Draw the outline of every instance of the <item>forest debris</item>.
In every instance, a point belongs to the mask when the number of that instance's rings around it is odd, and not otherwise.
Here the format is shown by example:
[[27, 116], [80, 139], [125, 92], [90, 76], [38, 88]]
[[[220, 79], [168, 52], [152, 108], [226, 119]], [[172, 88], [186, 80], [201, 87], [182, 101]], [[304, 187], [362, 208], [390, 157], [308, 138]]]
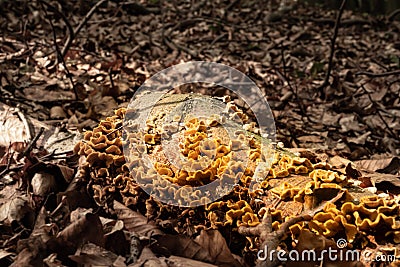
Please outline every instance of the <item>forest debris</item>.
[[101, 266], [108, 266], [119, 267], [126, 266], [124, 258], [113, 253], [107, 250], [92, 243], [85, 243], [81, 248], [76, 251], [75, 255], [69, 256], [72, 260], [80, 264], [88, 265], [90, 266], [94, 265]]
[[51, 238], [50, 234], [54, 227], [54, 224], [46, 224], [46, 210], [42, 207], [40, 211], [36, 218], [35, 225], [31, 234], [27, 239], [23, 239], [18, 242], [18, 254], [11, 266], [13, 267], [26, 266], [38, 266], [42, 265], [42, 260], [46, 257], [49, 252], [47, 248], [48, 243]]
[[104, 247], [105, 238], [104, 238], [102, 225], [99, 216], [91, 213], [87, 213], [79, 219], [73, 222], [60, 232], [57, 235], [54, 243], [52, 243], [51, 249], [54, 251], [62, 251], [67, 255], [72, 252], [76, 250], [79, 246], [87, 242], [91, 242], [97, 245]]
[[50, 118], [53, 119], [62, 119], [66, 118], [66, 114], [62, 107], [58, 106], [53, 106], [50, 110]]
[[32, 228], [35, 218], [34, 210], [31, 203], [28, 198], [29, 197], [24, 196], [20, 196], [16, 194], [6, 202], [0, 206], [0, 221], [5, 225], [11, 225], [14, 221], [28, 228]]
[[[331, 36], [324, 23], [334, 24], [331, 14], [314, 7], [299, 5], [275, 24], [259, 26], [258, 20], [266, 15], [266, 8], [254, 9], [251, 2], [237, 1], [233, 4], [222, 2], [202, 1], [194, 5], [178, 2], [160, 1], [160, 12], [135, 17], [133, 23], [131, 13], [137, 10], [125, 10], [118, 1], [108, 1], [107, 6], [94, 14], [94, 20], [83, 23], [88, 27], [81, 28], [85, 38], [75, 39], [66, 56], [66, 65], [72, 71], [46, 69], [54, 60], [54, 45], [49, 42], [49, 23], [44, 21], [36, 0], [21, 6], [11, 1], [0, 1], [0, 7], [9, 12], [0, 19], [4, 33], [0, 41], [0, 55], [9, 55], [0, 62], [0, 81], [1, 101], [20, 108], [20, 121], [29, 120], [25, 113], [46, 120], [53, 105], [65, 108], [78, 130], [95, 128], [97, 123], [85, 118], [81, 113], [98, 120], [102, 114], [96, 114], [86, 97], [87, 93], [108, 95], [107, 88], [119, 88], [121, 80], [127, 84], [114, 99], [118, 105], [127, 101], [144, 80], [163, 68], [191, 59], [195, 50], [204, 60], [221, 62], [232, 66], [248, 74], [266, 94], [277, 116], [278, 139], [288, 145], [305, 147], [308, 141], [320, 134], [328, 144], [326, 153], [347, 157], [351, 152], [353, 158], [386, 152], [398, 155], [398, 93], [399, 85], [396, 75], [369, 78], [353, 75], [361, 69], [377, 74], [396, 71], [399, 65], [398, 48], [398, 22], [391, 23], [366, 15], [344, 10], [338, 42], [331, 77], [333, 81], [327, 99], [315, 98], [315, 86], [323, 77], [324, 55], [328, 54], [328, 47]], [[103, 209], [104, 206], [96, 207], [87, 199], [86, 180], [82, 176], [74, 180], [66, 192], [58, 194], [59, 202], [53, 201], [53, 195], [46, 199], [45, 207], [58, 206], [49, 221], [56, 222], [61, 229], [70, 223], [68, 213], [78, 206]], [[174, 233], [171, 238], [184, 233], [192, 233], [193, 224], [199, 228], [208, 228], [202, 212], [163, 207], [163, 218], [155, 203], [152, 212], [148, 212], [147, 220], [170, 222], [172, 227], [160, 226]], [[35, 87], [46, 93], [59, 93], [68, 87], [67, 78], [73, 79], [83, 92], [78, 100], [54, 99], [50, 101], [39, 99], [28, 100], [21, 92]], [[10, 174], [7, 183], [24, 180], [17, 171], [20, 165], [15, 159], [27, 139], [18, 143], [13, 143], [2, 159], [2, 167]], [[362, 188], [371, 185], [378, 178], [377, 189], [388, 193], [387, 197], [398, 199], [398, 177], [380, 175], [372, 178], [364, 173]], [[261, 198], [255, 198], [248, 202], [256, 215], [258, 207], [277, 199], [271, 207], [282, 208], [285, 216], [294, 205], [296, 209], [289, 215], [299, 215], [302, 203], [273, 198], [267, 193]], [[84, 21], [83, 8], [90, 9], [88, 3], [73, 6], [75, 2], [64, 1], [57, 3], [52, 0], [48, 2], [61, 10], [72, 21]], [[172, 264], [185, 266], [185, 258], [174, 257], [157, 259], [154, 254], [152, 259], [138, 265], [168, 266]], [[237, 232], [224, 229], [221, 233], [228, 241], [230, 249], [246, 246]], [[101, 204], [107, 206], [113, 200], [111, 194], [117, 187], [92, 188], [89, 184], [89, 193], [93, 189], [97, 195], [102, 194]], [[27, 234], [25, 229], [13, 236], [6, 231], [6, 247], [13, 251], [13, 243]], [[184, 49], [171, 50], [159, 41], [164, 33], [175, 44], [184, 44]], [[50, 11], [57, 33], [66, 33], [64, 21], [58, 22], [58, 12]], [[318, 194], [326, 196], [336, 192], [337, 188], [314, 189], [312, 199], [323, 199]], [[123, 203], [140, 210], [144, 203], [123, 196]], [[194, 23], [177, 23], [176, 18], [184, 19], [191, 14], [195, 14]], [[8, 192], [19, 187], [14, 184], [1, 190], [6, 194], [0, 202], [8, 201]], [[392, 173], [398, 164], [395, 160], [384, 168], [383, 172]], [[53, 252], [45, 259], [55, 264], [60, 257]], [[364, 84], [374, 103], [370, 103], [365, 92], [360, 90], [359, 85]], [[111, 239], [120, 235], [122, 231], [119, 225], [110, 235]], [[290, 177], [275, 179], [293, 182], [299, 177], [292, 173]], [[273, 183], [267, 180], [262, 189], [268, 192]], [[43, 199], [34, 197], [31, 204], [40, 206]], [[362, 191], [358, 186], [350, 187], [352, 195]], [[285, 79], [278, 78], [283, 60]], [[235, 192], [240, 200], [249, 197], [243, 192]], [[356, 116], [351, 121], [339, 120], [350, 114]], [[215, 209], [209, 214], [217, 216], [224, 210]], [[207, 266], [210, 264], [194, 261], [193, 266]], [[309, 157], [313, 165], [323, 158]], [[150, 2], [142, 5], [149, 10], [155, 4]], [[0, 151], [1, 156], [11, 144], [7, 143]], [[28, 19], [26, 25], [21, 24], [20, 17]], [[116, 185], [128, 177], [119, 176]], [[287, 85], [292, 83], [294, 90], [288, 92]], [[220, 90], [212, 93], [222, 95], [228, 92]], [[55, 148], [66, 150], [61, 143]], [[136, 193], [135, 187], [125, 187]], [[280, 177], [289, 172], [278, 172]], [[74, 166], [68, 157], [66, 163]], [[54, 120], [50, 123], [65, 123]], [[256, 70], [250, 64], [257, 64]], [[105, 179], [113, 179], [112, 174]], [[63, 138], [55, 135], [56, 140]], [[282, 47], [286, 53], [280, 53]], [[50, 156], [46, 160], [57, 158]], [[327, 155], [322, 161], [328, 161]], [[177, 213], [179, 218], [172, 218]], [[219, 227], [217, 223], [211, 227]]]
[[[257, 236], [260, 238], [261, 248], [266, 247], [270, 250], [274, 249], [275, 250], [277, 249], [283, 237], [289, 228], [291, 226], [299, 222], [304, 221], [310, 221], [314, 215], [323, 209], [327, 204], [336, 202], [338, 200], [344, 195], [345, 191], [341, 191], [332, 199], [314, 209], [310, 211], [305, 212], [295, 217], [292, 217], [280, 225], [279, 229], [277, 231], [273, 231], [272, 224], [272, 219], [271, 212], [268, 210], [266, 211], [260, 224], [255, 227], [244, 227], [246, 226], [239, 227], [238, 232], [246, 236]], [[264, 261], [258, 261], [257, 264], [258, 267], [264, 267], [277, 266], [279, 263], [275, 253], [273, 259], [268, 259]]]
[[159, 237], [156, 244], [153, 247], [153, 251], [160, 251], [165, 250], [165, 253], [169, 253], [178, 256], [210, 263], [220, 266], [227, 267], [232, 266], [239, 267], [241, 265], [232, 254], [226, 244], [226, 242], [218, 230], [203, 230], [198, 237], [194, 240], [188, 237], [181, 236], [173, 237], [169, 235]]
[[52, 174], [43, 172], [37, 172], [33, 177], [31, 181], [32, 189], [32, 190], [35, 195], [41, 196], [45, 196], [50, 193], [55, 191], [59, 191], [57, 189], [57, 185], [55, 177]]
[[375, 172], [398, 175], [400, 174], [400, 158], [398, 157], [384, 157], [386, 158], [358, 160], [354, 162], [358, 167], [368, 171]]
[[377, 189], [383, 192], [388, 192], [396, 195], [400, 193], [400, 175], [385, 174], [371, 173], [370, 173], [365, 175], [367, 177], [374, 183]]
[[8, 147], [10, 144], [20, 142], [25, 142], [31, 138], [31, 132], [27, 123], [24, 123], [17, 114], [15, 114], [17, 110], [10, 107], [1, 103], [0, 104], [0, 132], [2, 133], [0, 136], [0, 146]]
[[159, 235], [165, 235], [153, 222], [149, 222], [146, 217], [139, 213], [128, 208], [122, 204], [117, 201], [114, 201], [114, 209], [119, 219], [123, 221], [127, 230], [137, 234], [141, 237], [152, 238], [150, 237], [155, 237]]
[[225, 267], [232, 266], [241, 266], [241, 264], [235, 259], [227, 245], [224, 238], [218, 230], [202, 230], [199, 236], [196, 237], [195, 240], [201, 247], [207, 251], [213, 260], [212, 264], [213, 263], [219, 266], [227, 266]]

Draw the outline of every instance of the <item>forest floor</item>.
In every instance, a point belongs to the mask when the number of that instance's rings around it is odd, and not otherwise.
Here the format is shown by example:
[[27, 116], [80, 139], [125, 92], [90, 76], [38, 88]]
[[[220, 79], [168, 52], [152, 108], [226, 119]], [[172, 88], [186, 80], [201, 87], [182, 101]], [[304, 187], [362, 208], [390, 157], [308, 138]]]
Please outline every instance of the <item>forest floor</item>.
[[[298, 4], [291, 6], [270, 5], [268, 1], [150, 1], [143, 3], [128, 1], [77, 1], [0, 1], [1, 16], [0, 21], [0, 120], [0, 266], [29, 266], [128, 266], [181, 266], [182, 262], [187, 266], [233, 266], [231, 261], [222, 265], [215, 257], [202, 257], [189, 254], [151, 250], [135, 236], [135, 229], [141, 233], [150, 231], [142, 220], [128, 223], [125, 217], [135, 217], [137, 212], [121, 206], [114, 211], [96, 205], [85, 185], [73, 183], [78, 167], [78, 156], [73, 153], [74, 146], [82, 137], [82, 133], [97, 126], [100, 120], [112, 115], [117, 108], [126, 107], [135, 92], [144, 81], [159, 71], [176, 64], [191, 61], [217, 62], [233, 67], [249, 76], [262, 90], [274, 115], [278, 141], [293, 151], [309, 151], [323, 160], [338, 158], [352, 161], [358, 169], [385, 176], [358, 177], [365, 184], [396, 199], [400, 191], [400, 25], [397, 12], [386, 16], [372, 16], [344, 9], [339, 25], [335, 26], [338, 11]], [[233, 257], [225, 242], [210, 233], [199, 237], [196, 244], [213, 254], [213, 245], [223, 247], [219, 253]], [[242, 255], [234, 255], [235, 264], [247, 266], [254, 264]], [[127, 246], [117, 244], [126, 235], [132, 229]], [[227, 92], [215, 91], [212, 96], [222, 96]], [[146, 224], [153, 231], [162, 231], [151, 224]], [[330, 61], [333, 38], [335, 42], [333, 57]], [[194, 249], [192, 243], [187, 243], [185, 249]], [[125, 228], [119, 224], [117, 218], [125, 222]], [[91, 246], [77, 246], [88, 241]], [[192, 257], [192, 262], [184, 261], [185, 257]], [[44, 185], [43, 180], [55, 182]], [[235, 254], [240, 254], [240, 249], [235, 248]], [[325, 81], [328, 68], [331, 73]], [[97, 231], [105, 232], [100, 238]], [[132, 250], [137, 247], [137, 256]], [[164, 259], [168, 253], [170, 261]]]

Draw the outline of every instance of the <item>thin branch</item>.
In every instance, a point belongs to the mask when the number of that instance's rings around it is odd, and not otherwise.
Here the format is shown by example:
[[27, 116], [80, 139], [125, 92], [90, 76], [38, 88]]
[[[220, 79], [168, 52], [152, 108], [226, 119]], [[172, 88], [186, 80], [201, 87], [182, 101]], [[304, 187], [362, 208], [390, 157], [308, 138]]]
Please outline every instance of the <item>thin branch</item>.
[[45, 128], [41, 127], [38, 133], [32, 140], [28, 146], [25, 150], [23, 154], [23, 156], [29, 156], [29, 154], [32, 150], [38, 140], [43, 133]]
[[69, 36], [73, 36], [70, 38], [74, 38], [74, 32], [73, 28], [68, 19], [65, 15], [56, 8], [51, 5], [45, 1], [40, 1], [45, 5], [46, 5], [49, 9], [57, 14], [64, 22], [67, 27], [69, 35]]
[[388, 15], [388, 21], [392, 21], [394, 20], [396, 16], [400, 14], [400, 9], [397, 9], [395, 10], [391, 13]]
[[[393, 138], [397, 139], [398, 137], [393, 131], [386, 121], [383, 117], [379, 109], [377, 109], [377, 113], [379, 117], [390, 133]], [[373, 105], [373, 106], [377, 106], [377, 104], [372, 98], [370, 94], [364, 86], [365, 85], [361, 85], [361, 87], [367, 95], [370, 101]]]
[[124, 2], [120, 2], [118, 5], [121, 7], [127, 6], [128, 5], [130, 9], [135, 9], [135, 12], [139, 13], [137, 14], [147, 15], [152, 13], [157, 14], [161, 13], [160, 12], [160, 9], [156, 8], [146, 7], [136, 2], [139, 2], [137, 1], [128, 1]]
[[306, 116], [305, 117], [309, 120], [309, 117], [308, 117], [302, 100], [299, 98], [298, 93], [297, 87], [296, 85], [296, 89], [294, 89], [288, 77], [286, 62], [284, 55], [284, 50], [282, 45], [281, 48], [281, 54], [283, 69], [283, 76], [278, 69], [277, 71], [280, 75], [281, 74], [283, 80], [287, 82], [288, 85], [290, 90], [294, 95], [299, 106], [301, 112], [303, 116], [302, 117]]
[[357, 76], [362, 75], [363, 75], [374, 78], [383, 77], [394, 75], [400, 75], [400, 70], [394, 70], [396, 71], [392, 71], [381, 73], [376, 73], [364, 71], [360, 71], [354, 74]]
[[74, 92], [75, 98], [75, 100], [79, 100], [79, 99], [76, 87], [73, 81], [72, 76], [70, 73], [63, 56], [61, 52], [57, 43], [57, 38], [55, 28], [51, 19], [43, 5], [43, 1], [41, 0], [39, 1], [44, 12], [46, 17], [48, 20], [52, 29], [54, 42], [54, 47], [55, 45], [57, 55], [57, 59], [60, 59], [64, 67], [66, 72], [66, 76], [68, 77]]
[[64, 57], [68, 51], [72, 43], [75, 38], [79, 33], [83, 27], [88, 21], [94, 13], [98, 7], [108, 0], [101, 0], [95, 4], [89, 11], [85, 16], [80, 23], [75, 29], [72, 34], [69, 35], [67, 40], [61, 52], [62, 57]]
[[341, 18], [345, 7], [346, 1], [347, 0], [343, 0], [339, 9], [339, 11], [336, 18], [334, 30], [334, 34], [331, 41], [330, 54], [328, 64], [328, 70], [327, 70], [325, 78], [322, 84], [318, 89], [321, 93], [321, 95], [324, 95], [323, 89], [328, 85], [329, 85], [329, 79], [331, 72], [332, 68], [332, 64], [335, 51], [335, 45], [338, 33]]
[[112, 91], [115, 87], [114, 81], [112, 75], [112, 68], [111, 66], [108, 70], [109, 77], [111, 85], [111, 86]]
[[0, 177], [4, 176], [10, 169], [11, 163], [13, 157], [15, 152], [10, 153], [12, 154], [7, 155], [7, 164], [5, 169], [0, 173]]
[[24, 48], [14, 53], [1, 53], [0, 56], [0, 63], [5, 63], [3, 62], [14, 60], [25, 55], [26, 54], [34, 50], [35, 47], [34, 47], [26, 49]]

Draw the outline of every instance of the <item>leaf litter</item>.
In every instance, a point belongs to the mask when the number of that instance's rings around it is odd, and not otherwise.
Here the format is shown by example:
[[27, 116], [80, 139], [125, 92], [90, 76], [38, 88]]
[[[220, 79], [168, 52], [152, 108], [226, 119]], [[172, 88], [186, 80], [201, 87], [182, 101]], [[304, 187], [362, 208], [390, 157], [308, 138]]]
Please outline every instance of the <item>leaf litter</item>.
[[[42, 6], [37, 2], [3, 1], [0, 8], [7, 11], [0, 21], [2, 31], [0, 51], [1, 128], [0, 143], [0, 190], [1, 266], [243, 266], [252, 266], [255, 261], [245, 249], [251, 241], [223, 229], [202, 229], [194, 236], [174, 217], [157, 221], [131, 206], [127, 207], [111, 198], [105, 207], [96, 206], [86, 182], [80, 178], [78, 166], [84, 165], [85, 159], [79, 159], [71, 151], [83, 132], [91, 129], [118, 108], [126, 106], [136, 89], [149, 77], [162, 69], [181, 62], [199, 60], [220, 62], [236, 68], [252, 78], [264, 92], [273, 111], [280, 141], [314, 163], [329, 161], [334, 169], [351, 179], [361, 190], [351, 193], [358, 198], [375, 195], [397, 201], [400, 190], [399, 178], [400, 85], [398, 75], [379, 75], [400, 70], [399, 22], [383, 16], [374, 17], [345, 9], [337, 40], [332, 74], [322, 96], [316, 89], [321, 84], [328, 64], [329, 46], [333, 31], [335, 12], [297, 3], [281, 8], [272, 4], [237, 1], [190, 2], [168, 1], [133, 2], [105, 1], [99, 5], [65, 53], [65, 66], [59, 60], [53, 38], [55, 32], [57, 45], [62, 49], [69, 36], [69, 26], [76, 27], [93, 7], [94, 1], [49, 1], [45, 8], [54, 28], [49, 24]], [[294, 249], [299, 250], [334, 246], [333, 240], [302, 228]], [[300, 216], [305, 208], [291, 200], [285, 201], [269, 194], [263, 200], [265, 207], [281, 209], [288, 216]], [[397, 244], [377, 242], [372, 235], [367, 235], [370, 246], [364, 248], [374, 254], [396, 255]], [[305, 184], [307, 177], [299, 175], [286, 180], [294, 185]], [[320, 188], [322, 196], [336, 189]]]

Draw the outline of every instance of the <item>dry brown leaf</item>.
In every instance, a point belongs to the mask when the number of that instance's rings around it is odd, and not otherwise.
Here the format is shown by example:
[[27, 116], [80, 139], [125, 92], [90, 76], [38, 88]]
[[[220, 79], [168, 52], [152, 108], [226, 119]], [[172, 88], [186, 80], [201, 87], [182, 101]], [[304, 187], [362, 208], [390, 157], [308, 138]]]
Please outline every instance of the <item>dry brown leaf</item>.
[[179, 267], [216, 267], [221, 265], [216, 265], [198, 261], [190, 259], [177, 256], [171, 256], [167, 258], [166, 257], [166, 261], [169, 265]]
[[24, 142], [30, 140], [31, 138], [29, 130], [29, 126], [26, 120], [24, 122], [18, 115], [18, 110], [10, 107], [0, 102], [0, 146], [8, 147], [11, 143], [20, 142]]
[[65, 267], [59, 259], [57, 259], [57, 254], [55, 253], [53, 253], [51, 254], [43, 260], [44, 265], [47, 267]]
[[0, 222], [5, 225], [12, 225], [10, 224], [15, 221], [26, 225], [24, 226], [29, 228], [33, 226], [35, 216], [34, 211], [28, 199], [28, 197], [24, 196], [19, 196], [15, 195], [11, 198], [0, 207]]
[[11, 252], [9, 252], [3, 249], [1, 249], [0, 252], [0, 261], [4, 259], [5, 258], [9, 257], [10, 256], [14, 256], [15, 254]]
[[345, 158], [341, 157], [337, 155], [335, 155], [335, 156], [329, 159], [329, 163], [331, 164], [333, 168], [338, 169], [342, 169], [350, 163], [351, 163], [351, 161]]
[[163, 254], [175, 255], [187, 258], [207, 262], [212, 264], [214, 260], [207, 250], [202, 247], [202, 246], [192, 239], [188, 237], [181, 235], [164, 235], [157, 238], [158, 242], [152, 248], [153, 251]]
[[353, 179], [357, 179], [361, 177], [362, 175], [360, 171], [356, 168], [355, 167], [350, 161], [345, 168], [345, 172], [347, 176], [348, 177]]
[[161, 258], [157, 258], [151, 250], [147, 247], [145, 247], [142, 251], [140, 257], [137, 262], [129, 265], [129, 267], [166, 267], [170, 266], [166, 263], [166, 259], [162, 257]]
[[297, 138], [300, 141], [304, 143], [320, 143], [324, 142], [324, 140], [321, 136], [317, 135], [304, 135], [306, 136], [301, 136]]
[[44, 101], [51, 101], [70, 100], [75, 98], [74, 93], [71, 91], [65, 91], [58, 87], [60, 86], [56, 85], [43, 86], [37, 86], [26, 88], [23, 91], [25, 96], [28, 100], [35, 101], [39, 100]]
[[230, 251], [224, 239], [218, 230], [209, 230], [207, 231], [203, 230], [198, 237], [194, 240], [188, 237], [184, 236], [165, 235], [158, 238], [158, 244], [152, 248], [153, 250], [158, 251], [164, 250], [163, 254], [168, 253], [169, 254], [186, 258], [214, 264], [220, 266], [228, 267], [229, 266], [242, 266]]
[[43, 207], [39, 213], [36, 219], [35, 226], [29, 238], [22, 240], [18, 243], [18, 250], [19, 252], [12, 265], [10, 265], [14, 267], [25, 266], [42, 266], [43, 260], [47, 255], [49, 253], [47, 245], [49, 240], [52, 238], [49, 233], [50, 233], [52, 229], [52, 225], [46, 225], [47, 212]]
[[376, 172], [391, 174], [400, 174], [400, 158], [398, 157], [388, 157], [390, 158], [375, 159], [371, 159], [355, 161], [354, 163], [360, 168], [371, 171]]
[[370, 174], [366, 174], [367, 177], [371, 179], [377, 189], [384, 192], [389, 192], [395, 194], [400, 194], [400, 175], [384, 174], [376, 173], [372, 173]]
[[228, 247], [224, 238], [218, 230], [202, 230], [199, 236], [196, 237], [195, 240], [203, 249], [207, 251], [213, 260], [212, 263], [213, 263], [219, 266], [241, 266], [241, 264], [236, 260], [231, 252]]
[[55, 177], [52, 174], [44, 172], [39, 172], [35, 174], [31, 180], [31, 183], [33, 194], [36, 195], [44, 197], [46, 195], [52, 192], [57, 192], [57, 185]]
[[118, 219], [123, 221], [127, 230], [131, 232], [136, 233], [140, 236], [149, 238], [155, 236], [161, 235], [165, 234], [152, 222], [149, 222], [146, 217], [139, 213], [128, 208], [119, 202], [114, 200], [114, 209], [117, 215]]
[[80, 245], [86, 242], [91, 242], [95, 244], [100, 246], [104, 246], [105, 239], [104, 238], [102, 224], [97, 214], [87, 213], [78, 220], [73, 222], [57, 235], [56, 240], [57, 244], [61, 247], [65, 247], [76, 248]]
[[117, 255], [110, 251], [91, 243], [86, 243], [82, 248], [78, 250], [76, 254], [68, 257], [79, 264], [83, 264], [91, 266], [114, 266], [116, 267], [115, 263], [118, 262], [118, 266], [126, 266], [122, 257]]
[[62, 119], [66, 118], [67, 115], [66, 114], [62, 107], [58, 106], [53, 106], [50, 110], [50, 118], [53, 119]]

